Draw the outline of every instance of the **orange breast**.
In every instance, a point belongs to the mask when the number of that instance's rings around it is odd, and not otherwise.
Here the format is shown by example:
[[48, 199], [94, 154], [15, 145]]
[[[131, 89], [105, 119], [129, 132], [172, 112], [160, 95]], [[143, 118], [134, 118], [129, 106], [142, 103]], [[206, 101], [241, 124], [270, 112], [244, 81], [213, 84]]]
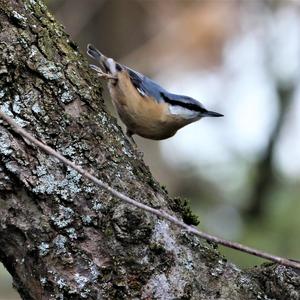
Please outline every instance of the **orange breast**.
[[115, 85], [109, 82], [109, 89], [113, 102], [120, 117], [128, 129], [134, 133], [146, 138], [154, 139], [158, 140], [167, 138], [173, 136], [179, 128], [187, 124], [182, 124], [183, 120], [179, 120], [179, 119], [170, 115], [168, 108], [168, 104], [164, 103], [159, 103], [147, 96], [142, 97], [132, 84], [128, 74], [124, 71], [118, 73], [118, 83]]

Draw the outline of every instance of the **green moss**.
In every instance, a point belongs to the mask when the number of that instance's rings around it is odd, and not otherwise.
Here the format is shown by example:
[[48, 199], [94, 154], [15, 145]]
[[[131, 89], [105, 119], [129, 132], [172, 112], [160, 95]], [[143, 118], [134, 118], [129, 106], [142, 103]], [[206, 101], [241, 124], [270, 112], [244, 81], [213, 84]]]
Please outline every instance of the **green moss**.
[[53, 52], [55, 48], [53, 46], [52, 48], [53, 41], [52, 41], [48, 31], [44, 29], [39, 35], [38, 42], [39, 49], [41, 50], [48, 60], [53, 60], [55, 55], [54, 54]]
[[182, 216], [184, 222], [189, 225], [193, 225], [197, 226], [200, 222], [198, 218], [198, 216], [194, 215], [190, 208], [189, 204], [187, 199], [182, 199], [179, 197], [175, 197], [173, 200], [172, 204], [171, 202], [171, 207], [175, 212], [179, 212]]

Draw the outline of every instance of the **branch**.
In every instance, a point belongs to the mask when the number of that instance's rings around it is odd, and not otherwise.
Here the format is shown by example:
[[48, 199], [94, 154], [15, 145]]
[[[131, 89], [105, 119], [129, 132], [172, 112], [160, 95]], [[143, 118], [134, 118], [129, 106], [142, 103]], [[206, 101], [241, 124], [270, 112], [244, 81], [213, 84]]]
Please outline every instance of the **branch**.
[[0, 112], [0, 117], [10, 125], [14, 131], [40, 148], [50, 155], [55, 157], [66, 165], [72, 168], [82, 175], [90, 180], [97, 185], [101, 187], [120, 200], [169, 221], [174, 224], [184, 229], [188, 232], [207, 240], [224, 246], [230, 248], [256, 256], [290, 267], [292, 267], [300, 270], [300, 263], [264, 252], [238, 243], [230, 241], [208, 234], [186, 224], [175, 217], [161, 210], [154, 209], [131, 198], [114, 189], [68, 159], [50, 147], [44, 144], [35, 138], [28, 132], [22, 128], [11, 118], [1, 111]]

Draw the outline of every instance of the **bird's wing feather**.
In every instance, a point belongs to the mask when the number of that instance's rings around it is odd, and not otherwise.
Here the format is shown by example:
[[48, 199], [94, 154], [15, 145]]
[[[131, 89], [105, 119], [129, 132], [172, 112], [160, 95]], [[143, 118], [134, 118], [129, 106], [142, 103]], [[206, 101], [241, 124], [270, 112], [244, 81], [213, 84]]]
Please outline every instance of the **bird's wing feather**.
[[201, 103], [190, 97], [173, 94], [168, 92], [163, 88], [155, 82], [149, 78], [127, 67], [126, 68], [133, 84], [142, 96], [146, 95], [152, 97], [159, 102], [166, 102], [172, 105], [180, 106], [194, 111], [205, 112], [207, 111]]
[[207, 111], [202, 104], [198, 101], [190, 97], [181, 95], [174, 94], [167, 92], [165, 93], [163, 93], [162, 96], [165, 102], [169, 103], [171, 105], [176, 106], [180, 106], [187, 109], [200, 112], [203, 113], [207, 112]]
[[165, 89], [152, 80], [146, 76], [142, 74], [127, 67], [125, 67], [127, 70], [130, 77], [132, 83], [138, 91], [142, 96], [148, 96], [154, 98], [157, 102], [161, 102], [164, 101], [164, 100], [161, 94], [167, 92]]

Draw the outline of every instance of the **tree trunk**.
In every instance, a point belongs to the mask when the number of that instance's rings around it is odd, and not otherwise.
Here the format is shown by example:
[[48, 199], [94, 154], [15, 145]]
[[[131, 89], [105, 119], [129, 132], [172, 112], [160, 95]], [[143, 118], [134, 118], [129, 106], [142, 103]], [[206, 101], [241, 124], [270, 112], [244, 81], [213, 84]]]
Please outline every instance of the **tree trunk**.
[[[297, 273], [280, 266], [272, 265], [246, 271], [241, 270], [221, 257], [215, 246], [188, 234], [165, 221], [118, 201], [80, 176], [17, 135], [0, 120], [0, 259], [13, 277], [14, 284], [23, 299], [233, 299], [299, 299], [300, 278]], [[189, 221], [189, 212], [180, 202], [170, 198], [152, 177], [148, 169], [139, 159], [137, 154], [130, 146], [116, 122], [105, 110], [99, 80], [88, 68], [87, 62], [41, 1], [33, 0], [0, 0], [0, 108], [38, 138], [93, 173], [116, 189], [150, 206], [163, 209]]]

